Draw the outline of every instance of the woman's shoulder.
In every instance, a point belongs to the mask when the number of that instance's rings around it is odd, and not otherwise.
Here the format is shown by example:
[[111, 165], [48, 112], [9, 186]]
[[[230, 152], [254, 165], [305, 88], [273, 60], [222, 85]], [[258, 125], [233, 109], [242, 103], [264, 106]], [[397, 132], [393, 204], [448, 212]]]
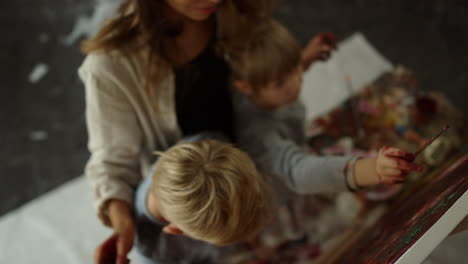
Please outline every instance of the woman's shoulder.
[[111, 51], [107, 52], [101, 51], [95, 51], [88, 54], [79, 68], [79, 74], [89, 74], [99, 76], [106, 76], [125, 75], [125, 71], [126, 73], [136, 66], [134, 62], [141, 63], [136, 55], [125, 55], [118, 51]]

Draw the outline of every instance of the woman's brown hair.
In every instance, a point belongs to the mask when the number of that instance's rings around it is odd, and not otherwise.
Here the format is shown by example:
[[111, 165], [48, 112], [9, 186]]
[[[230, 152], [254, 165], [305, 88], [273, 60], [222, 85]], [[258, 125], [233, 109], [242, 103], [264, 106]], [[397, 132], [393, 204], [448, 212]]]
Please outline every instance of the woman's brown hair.
[[[167, 75], [174, 64], [162, 42], [169, 37], [174, 37], [181, 33], [180, 23], [171, 20], [164, 14], [167, 7], [166, 0], [126, 0], [121, 6], [116, 17], [108, 21], [94, 37], [83, 42], [81, 46], [82, 52], [86, 54], [96, 51], [102, 51], [107, 52], [116, 50], [124, 54], [136, 53], [144, 47], [149, 47], [149, 53], [146, 70], [145, 87], [148, 95], [153, 99], [156, 95], [155, 89], [151, 84], [157, 83]], [[224, 0], [217, 12], [218, 44], [219, 50], [233, 49], [241, 43], [243, 36], [249, 36], [248, 30], [258, 21], [270, 16], [274, 0]]]

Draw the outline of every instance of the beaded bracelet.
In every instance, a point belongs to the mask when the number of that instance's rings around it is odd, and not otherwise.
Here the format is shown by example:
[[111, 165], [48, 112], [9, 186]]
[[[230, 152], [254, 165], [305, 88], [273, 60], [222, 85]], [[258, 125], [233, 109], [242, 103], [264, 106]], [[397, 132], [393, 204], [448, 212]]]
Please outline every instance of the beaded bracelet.
[[355, 164], [358, 159], [361, 159], [358, 157], [354, 157], [346, 164], [345, 169], [345, 179], [347, 187], [353, 192], [358, 190], [361, 189], [357, 184], [355, 178], [354, 172]]

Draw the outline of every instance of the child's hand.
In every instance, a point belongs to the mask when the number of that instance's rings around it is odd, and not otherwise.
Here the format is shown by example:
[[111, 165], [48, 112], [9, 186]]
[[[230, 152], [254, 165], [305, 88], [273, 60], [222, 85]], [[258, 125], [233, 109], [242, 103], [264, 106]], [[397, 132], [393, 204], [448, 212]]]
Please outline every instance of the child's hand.
[[409, 162], [408, 158], [411, 154], [397, 148], [384, 146], [380, 149], [378, 155], [376, 162], [376, 166], [377, 176], [380, 183], [384, 183], [391, 184], [400, 183], [405, 180], [406, 175], [411, 171], [422, 171], [423, 167], [419, 165]]
[[[133, 246], [134, 238], [134, 224], [130, 207], [128, 203], [114, 199], [109, 201], [108, 208], [108, 213], [111, 224], [116, 234], [107, 240], [95, 250], [95, 264], [105, 264], [109, 263], [124, 264], [129, 262], [126, 257]], [[113, 256], [116, 262], [105, 262]]]
[[302, 56], [302, 62], [304, 71], [307, 70], [312, 63], [318, 60], [327, 60], [330, 56], [331, 52], [336, 49], [336, 36], [331, 33], [320, 33], [313, 37], [304, 49]]

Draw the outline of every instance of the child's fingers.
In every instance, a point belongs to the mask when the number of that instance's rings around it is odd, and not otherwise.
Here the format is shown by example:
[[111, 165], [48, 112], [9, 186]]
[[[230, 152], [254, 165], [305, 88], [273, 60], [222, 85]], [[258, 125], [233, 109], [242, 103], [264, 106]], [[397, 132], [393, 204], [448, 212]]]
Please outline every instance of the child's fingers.
[[380, 150], [385, 156], [401, 158], [405, 158], [409, 153], [406, 152], [400, 149], [393, 147], [385, 146], [380, 149]]
[[391, 168], [383, 168], [379, 174], [381, 183], [390, 184], [402, 183], [405, 179], [407, 174], [400, 170], [401, 169]]
[[412, 159], [408, 158], [410, 154], [397, 148], [389, 147], [387, 146], [380, 149], [377, 161], [378, 172], [381, 182], [391, 184], [399, 183], [403, 182], [407, 175], [411, 171], [422, 171], [423, 167], [419, 165], [412, 163]]
[[401, 170], [396, 168], [387, 167], [382, 169], [380, 175], [381, 173], [382, 178], [396, 178], [394, 177], [400, 178], [401, 172]]
[[382, 157], [379, 161], [379, 166], [388, 168], [392, 168], [401, 170], [406, 171], [421, 171], [423, 170], [423, 166], [413, 163], [412, 163], [400, 158], [396, 158]]
[[414, 160], [414, 155], [412, 154], [397, 148], [389, 147], [384, 147], [381, 149], [384, 155], [388, 157], [402, 159], [411, 162]]
[[314, 46], [316, 47], [321, 45], [322, 43], [322, 37], [319, 35], [321, 34], [317, 35], [314, 37], [312, 39], [308, 44], [308, 46]]
[[324, 61], [328, 60], [330, 56], [330, 52], [325, 52], [321, 53], [321, 54], [319, 59], [323, 61]]
[[334, 51], [333, 47], [325, 44], [322, 44], [319, 48], [321, 49], [319, 50], [323, 53], [326, 52], [330, 53]]
[[326, 44], [334, 48], [336, 47], [336, 36], [332, 33], [323, 33], [319, 34], [321, 42]]
[[417, 171], [419, 172], [423, 170], [423, 166], [408, 162], [404, 160], [400, 159], [396, 159], [397, 167], [398, 169], [409, 172], [410, 171]]
[[390, 158], [384, 155], [380, 155], [378, 161], [378, 166], [384, 168], [384, 167], [393, 168], [397, 168], [398, 166], [398, 159], [394, 158]]

